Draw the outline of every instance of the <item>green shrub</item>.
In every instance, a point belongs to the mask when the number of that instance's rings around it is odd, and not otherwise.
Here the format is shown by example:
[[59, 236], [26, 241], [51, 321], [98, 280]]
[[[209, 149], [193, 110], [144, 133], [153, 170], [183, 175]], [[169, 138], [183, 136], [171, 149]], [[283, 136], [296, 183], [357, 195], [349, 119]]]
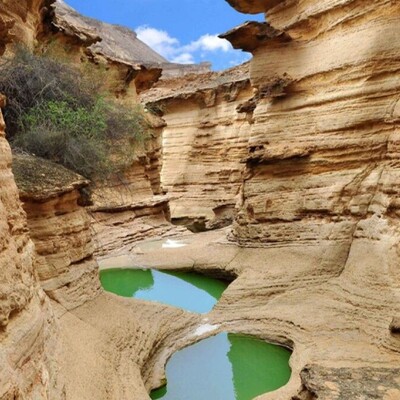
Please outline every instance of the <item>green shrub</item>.
[[8, 100], [4, 115], [7, 126], [7, 135], [13, 148], [23, 150], [59, 163], [89, 178], [103, 178], [111, 173], [117, 172], [125, 168], [134, 160], [137, 149], [142, 146], [149, 133], [149, 125], [143, 112], [139, 106], [134, 109], [125, 107], [106, 97], [103, 88], [103, 82], [95, 81], [93, 73], [88, 75], [62, 62], [46, 56], [34, 55], [21, 48], [12, 60], [5, 61], [0, 67], [0, 92], [5, 94]]

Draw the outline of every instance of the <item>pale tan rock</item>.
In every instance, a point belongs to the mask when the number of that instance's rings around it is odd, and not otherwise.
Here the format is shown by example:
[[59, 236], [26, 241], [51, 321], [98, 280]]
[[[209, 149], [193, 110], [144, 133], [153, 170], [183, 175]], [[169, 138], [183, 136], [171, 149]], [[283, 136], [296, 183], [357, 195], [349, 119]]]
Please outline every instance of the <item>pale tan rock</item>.
[[[243, 100], [238, 106], [245, 116], [246, 133], [239, 151], [232, 152], [235, 163], [240, 152], [245, 169], [231, 185], [238, 185], [237, 217], [228, 243], [225, 231], [183, 236], [187, 246], [179, 249], [162, 249], [162, 241], [137, 243], [128, 228], [130, 221], [140, 215], [148, 215], [163, 204], [124, 194], [120, 203], [112, 203], [121, 213], [104, 212], [104, 221], [109, 219], [112, 230], [104, 223], [103, 238], [116, 232], [123, 217], [126, 221], [127, 254], [114, 262], [120, 266], [140, 266], [188, 269], [237, 278], [228, 288], [213, 311], [204, 317], [156, 304], [102, 294], [69, 311], [58, 302], [52, 302], [61, 327], [62, 355], [59, 360], [68, 399], [148, 399], [147, 391], [163, 382], [165, 363], [175, 351], [208, 335], [223, 331], [251, 334], [295, 349], [291, 359], [292, 376], [288, 384], [277, 391], [257, 398], [281, 400], [377, 398], [396, 399], [400, 390], [400, 344], [398, 336], [388, 330], [394, 316], [400, 315], [398, 160], [399, 45], [398, 41], [399, 5], [393, 1], [326, 0], [272, 1], [230, 0], [242, 11], [257, 12], [266, 11], [270, 27], [288, 36], [284, 42], [267, 37], [255, 48], [250, 70], [255, 92], [225, 91], [231, 101], [218, 99], [222, 86], [205, 84], [201, 93], [189, 87], [185, 94], [176, 91], [175, 127], [186, 128], [194, 117], [200, 131], [210, 130], [213, 138], [218, 138], [218, 128], [233, 121], [230, 106], [242, 92]], [[8, 363], [10, 350], [17, 355], [30, 354], [29, 372], [12, 364], [0, 385], [8, 395], [19, 389], [30, 397], [31, 383], [43, 356], [40, 352], [27, 352], [38, 331], [31, 329], [21, 353], [1, 336], [1, 353]], [[192, 150], [207, 168], [223, 155], [227, 145], [213, 142], [208, 160], [206, 144], [192, 140], [182, 152], [189, 155]], [[17, 261], [25, 251], [26, 227], [13, 229], [3, 224], [7, 244], [9, 235], [22, 251], [15, 256]], [[17, 286], [14, 279], [7, 283], [20, 297], [13, 303], [7, 298], [5, 309], [25, 307], [31, 290]], [[6, 204], [13, 221], [19, 221], [15, 188], [3, 192], [0, 185], [1, 202]], [[215, 184], [210, 189], [199, 192], [199, 198], [209, 207], [214, 201]], [[33, 315], [43, 319], [43, 313], [29, 310], [18, 313], [30, 328]], [[76, 287], [76, 295], [92, 290], [94, 282], [82, 280]], [[20, 332], [12, 315], [6, 331], [13, 338]], [[141, 182], [144, 193], [155, 193], [158, 184]], [[195, 334], [206, 323], [216, 326], [215, 330], [203, 335]], [[187, 212], [199, 215], [201, 206], [187, 202]], [[47, 377], [44, 372], [34, 389], [40, 392]], [[60, 230], [74, 226], [74, 217], [61, 223]], [[162, 224], [161, 219], [150, 229], [144, 225], [137, 237]], [[66, 196], [59, 201], [62, 207], [76, 200]], [[185, 181], [179, 173], [172, 190]], [[45, 219], [54, 205], [49, 204], [43, 213]], [[166, 91], [174, 90], [175, 83], [167, 84]], [[228, 133], [237, 139], [237, 127]], [[116, 241], [110, 240], [109, 250], [115, 249]], [[73, 269], [64, 271], [67, 282]], [[189, 102], [187, 112], [182, 104], [185, 99]], [[210, 118], [204, 118], [205, 109], [210, 111]], [[202, 177], [197, 170], [189, 176]], [[102, 265], [113, 266], [113, 259]], [[0, 157], [1, 172], [5, 170]]]
[[142, 154], [124, 173], [109, 177], [106, 181], [95, 183], [91, 188], [91, 199], [92, 205], [88, 208], [90, 212], [92, 229], [95, 237], [96, 247], [96, 256], [105, 255], [111, 252], [126, 252], [138, 241], [151, 237], [158, 236], [182, 234], [186, 229], [173, 226], [170, 222], [169, 196], [165, 195], [161, 183], [160, 175], [162, 162], [161, 137], [161, 130], [165, 123], [159, 118], [148, 113], [148, 116], [153, 127], [153, 132], [151, 136], [146, 142]]
[[[26, 217], [19, 201], [17, 188], [15, 184], [11, 170], [11, 151], [4, 137], [4, 122], [0, 112], [0, 253], [0, 363], [1, 367], [0, 380], [0, 399], [23, 398], [47, 399], [56, 397], [61, 399], [62, 378], [58, 376], [57, 356], [59, 351], [59, 347], [57, 342], [58, 332], [54, 317], [47, 298], [41, 289], [33, 265], [34, 247], [28, 235]], [[0, 106], [4, 105], [2, 97]]]
[[235, 205], [239, 196], [239, 190], [243, 177], [244, 165], [240, 162], [246, 155], [250, 123], [245, 112], [236, 111], [238, 107], [251, 96], [251, 89], [248, 78], [247, 65], [221, 73], [212, 73], [205, 75], [188, 76], [185, 80], [162, 80], [149, 91], [142, 94], [141, 99], [150, 108], [161, 112], [166, 124], [162, 133], [162, 157], [161, 184], [170, 197], [171, 218], [176, 223], [188, 226], [194, 231], [229, 224], [235, 215]]
[[[292, 376], [288, 384], [277, 391], [262, 395], [258, 399], [308, 399], [314, 396], [324, 399], [349, 399], [355, 393], [366, 398], [390, 398], [400, 389], [399, 370], [399, 339], [388, 333], [388, 324], [391, 320], [393, 312], [399, 310], [397, 267], [398, 235], [396, 228], [380, 225], [378, 221], [370, 232], [380, 233], [381, 237], [373, 243], [367, 238], [355, 238], [349, 250], [349, 244], [330, 241], [263, 248], [240, 248], [225, 241], [226, 231], [214, 231], [181, 238], [186, 247], [171, 249], [162, 248], [161, 244], [139, 243], [130, 255], [130, 260], [125, 259], [125, 265], [138, 266], [143, 265], [159, 268], [197, 270], [211, 275], [237, 277], [224, 293], [214, 310], [198, 326], [207, 323], [217, 328], [204, 336], [223, 331], [251, 334], [295, 349], [291, 358]], [[155, 355], [154, 369], [146, 370], [145, 377], [148, 387], [157, 386], [162, 378], [164, 364], [176, 348], [166, 343]], [[179, 349], [199, 339], [196, 335], [187, 334]], [[112, 259], [101, 261], [104, 267], [112, 266]], [[192, 333], [196, 331], [196, 327], [191, 326]]]
[[[251, 81], [258, 91], [275, 80], [290, 77], [290, 84], [284, 88], [285, 95], [278, 98], [259, 96], [257, 106], [254, 111], [248, 148], [246, 179], [242, 189], [241, 209], [233, 231], [239, 241], [275, 243], [296, 241], [329, 240], [346, 240], [360, 219], [367, 217], [369, 212], [384, 214], [386, 209], [395, 214], [396, 200], [387, 193], [387, 182], [399, 173], [392, 160], [397, 158], [397, 142], [396, 105], [398, 101], [398, 83], [393, 72], [397, 67], [398, 42], [393, 38], [398, 35], [399, 5], [392, 2], [376, 1], [365, 6], [365, 2], [352, 2], [352, 12], [344, 6], [349, 2], [309, 2], [295, 6], [282, 3], [271, 9], [267, 7], [269, 25], [293, 38], [287, 42], [280, 42], [273, 38], [262, 43], [255, 49], [250, 69]], [[296, 23], [288, 19], [296, 14]], [[358, 15], [355, 23], [350, 23], [354, 15]]]
[[100, 290], [97, 271], [97, 265], [93, 257], [94, 249], [90, 219], [86, 210], [78, 204], [80, 197], [79, 189], [90, 183], [82, 177], [54, 163], [31, 156], [14, 156], [13, 169], [24, 209], [27, 213], [29, 234], [35, 244], [36, 254], [34, 265], [46, 294], [67, 309], [74, 308], [97, 296]]

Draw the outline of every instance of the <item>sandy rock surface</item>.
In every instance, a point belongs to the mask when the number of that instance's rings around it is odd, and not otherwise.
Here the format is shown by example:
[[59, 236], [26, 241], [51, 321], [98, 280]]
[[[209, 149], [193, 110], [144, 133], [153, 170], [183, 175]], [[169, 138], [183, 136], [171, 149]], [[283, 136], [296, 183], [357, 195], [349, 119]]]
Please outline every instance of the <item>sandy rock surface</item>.
[[[50, 303], [40, 286], [34, 268], [34, 246], [29, 237], [26, 217], [20, 203], [17, 188], [11, 170], [11, 152], [8, 144], [4, 136], [4, 122], [0, 112], [0, 367], [0, 399], [28, 398], [47, 399], [50, 392], [57, 396], [61, 396], [60, 387], [56, 381], [58, 372], [57, 355], [59, 351], [58, 340], [58, 330]], [[4, 99], [0, 99], [2, 107]]]
[[[11, 154], [0, 122], [0, 398], [93, 400], [148, 399], [148, 391], [163, 382], [165, 363], [174, 352], [206, 336], [223, 331], [247, 333], [292, 348], [290, 383], [276, 392], [259, 396], [259, 400], [328, 400], [373, 399], [396, 400], [400, 398], [400, 343], [399, 194], [400, 52], [400, 2], [389, 0], [333, 0], [277, 1], [229, 0], [240, 12], [265, 12], [268, 24], [250, 23], [234, 29], [225, 35], [236, 46], [253, 52], [249, 76], [240, 71], [189, 78], [183, 84], [173, 80], [160, 83], [144, 102], [166, 104], [164, 111], [163, 157], [159, 140], [143, 162], [126, 177], [131, 182], [115, 191], [104, 188], [95, 201], [98, 228], [93, 235], [88, 213], [78, 202], [79, 194], [74, 181], [48, 196], [25, 198], [26, 219], [11, 170]], [[148, 267], [195, 270], [215, 276], [235, 278], [211, 313], [199, 315], [159, 304], [119, 297], [101, 291], [94, 256], [96, 239], [104, 243], [100, 267]], [[32, 46], [42, 32], [41, 22], [46, 1], [0, 8], [1, 53], [16, 37]], [[210, 222], [217, 216], [235, 218], [233, 228], [179, 237], [186, 247], [162, 248], [165, 238], [137, 242], [148, 235], [177, 235], [178, 231], [168, 223], [168, 195], [172, 215]], [[130, 82], [120, 81], [125, 91]], [[164, 182], [170, 193], [164, 197]], [[204, 325], [214, 327], [205, 333]]]
[[[365, 398], [396, 399], [400, 391], [399, 369], [400, 361], [400, 336], [389, 329], [394, 314], [399, 314], [399, 279], [396, 256], [398, 240], [389, 232], [373, 244], [362, 238], [355, 240], [350, 249], [344, 244], [326, 242], [318, 245], [293, 244], [285, 247], [265, 248], [239, 248], [226, 241], [226, 230], [184, 236], [179, 240], [187, 246], [179, 248], [161, 248], [165, 240], [139, 243], [126, 257], [103, 259], [100, 263], [101, 269], [116, 266], [147, 267], [195, 270], [215, 276], [236, 278], [227, 289], [213, 311], [197, 320], [197, 324], [179, 328], [172, 322], [170, 327], [174, 341], [159, 342], [159, 348], [143, 370], [147, 387], [157, 386], [163, 375], [164, 364], [172, 352], [199, 339], [193, 332], [205, 324], [215, 326], [206, 336], [222, 331], [251, 334], [295, 349], [291, 358], [292, 377], [289, 384], [275, 392], [263, 395], [259, 399], [336, 399]], [[159, 309], [154, 303], [148, 308]]]
[[231, 223], [236, 214], [235, 206], [239, 199], [240, 188], [243, 180], [245, 167], [242, 161], [247, 156], [247, 147], [250, 124], [246, 113], [237, 109], [252, 95], [247, 64], [224, 72], [192, 75], [179, 79], [161, 80], [150, 90], [141, 94], [141, 101], [151, 109], [159, 110], [166, 124], [162, 132], [162, 156], [161, 185], [170, 197], [170, 209], [172, 221], [184, 225], [195, 231], [220, 227]]

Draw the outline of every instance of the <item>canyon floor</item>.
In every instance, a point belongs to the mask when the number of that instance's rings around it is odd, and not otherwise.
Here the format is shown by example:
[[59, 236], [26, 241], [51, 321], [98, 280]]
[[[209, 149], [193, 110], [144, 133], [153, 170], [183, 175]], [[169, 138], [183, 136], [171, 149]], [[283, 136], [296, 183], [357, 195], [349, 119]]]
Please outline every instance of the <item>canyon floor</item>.
[[[399, 304], [386, 285], [389, 276], [383, 273], [380, 266], [372, 261], [367, 273], [360, 274], [352, 254], [355, 250], [371, 251], [369, 244], [358, 243], [350, 249], [345, 245], [320, 244], [316, 246], [303, 245], [271, 248], [241, 248], [227, 241], [227, 229], [217, 231], [187, 235], [175, 239], [187, 245], [179, 248], [162, 248], [163, 239], [141, 242], [129, 253], [103, 258], [100, 262], [100, 268], [121, 267], [148, 267], [166, 269], [194, 270], [213, 276], [234, 279], [210, 314], [198, 315], [158, 304], [134, 300], [125, 300], [136, 319], [140, 322], [134, 342], [139, 344], [139, 354], [152, 353], [142, 370], [147, 389], [158, 386], [164, 377], [164, 365], [173, 352], [202, 338], [224, 331], [250, 334], [294, 349], [290, 364], [293, 372], [290, 382], [278, 391], [260, 396], [260, 399], [321, 399], [400, 399], [400, 336], [391, 334], [389, 327], [393, 317], [393, 312]], [[104, 294], [96, 302], [106, 302], [101, 306], [88, 304], [78, 311], [78, 316], [100, 308], [104, 319], [104, 311], [113, 296]], [[328, 261], [342, 259], [342, 265]]]

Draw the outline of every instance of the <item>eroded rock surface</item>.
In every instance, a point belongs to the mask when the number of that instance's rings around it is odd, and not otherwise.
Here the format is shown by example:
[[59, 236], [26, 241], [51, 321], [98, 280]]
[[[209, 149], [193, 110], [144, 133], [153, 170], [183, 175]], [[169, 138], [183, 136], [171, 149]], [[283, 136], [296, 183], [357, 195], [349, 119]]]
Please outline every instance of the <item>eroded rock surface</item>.
[[162, 133], [162, 161], [161, 180], [162, 186], [168, 193], [170, 200], [171, 218], [175, 223], [187, 226], [194, 231], [220, 227], [231, 223], [235, 215], [235, 205], [239, 198], [240, 187], [243, 180], [244, 164], [240, 163], [247, 156], [247, 146], [250, 123], [246, 111], [240, 107], [252, 95], [248, 72], [248, 64], [220, 73], [213, 73], [188, 76], [183, 79], [172, 79], [159, 81], [150, 91], [143, 93], [141, 99], [150, 108], [162, 114], [166, 124]]
[[[188, 160], [201, 159], [212, 179], [196, 169], [188, 175], [186, 187], [169, 168], [170, 192], [181, 186], [190, 193], [188, 205], [199, 215], [205, 208], [212, 211], [221, 193], [214, 182], [227, 186], [224, 202], [233, 206], [239, 193], [236, 221], [227, 241], [228, 230], [184, 236], [187, 246], [173, 249], [147, 243], [135, 243], [127, 227], [126, 256], [102, 261], [103, 267], [123, 266], [193, 269], [220, 276], [236, 277], [212, 312], [202, 316], [162, 305], [118, 297], [98, 291], [98, 280], [81, 281], [66, 297], [94, 291], [88, 302], [70, 304], [53, 296], [52, 307], [59, 322], [61, 354], [57, 361], [63, 373], [57, 374], [47, 355], [57, 337], [46, 295], [41, 290], [32, 268], [33, 249], [10, 171], [10, 151], [0, 136], [0, 212], [2, 216], [0, 258], [2, 279], [0, 309], [3, 327], [0, 333], [0, 360], [6, 371], [0, 375], [0, 397], [58, 398], [56, 376], [65, 381], [65, 394], [68, 399], [147, 399], [147, 391], [163, 382], [165, 362], [173, 352], [208, 335], [224, 331], [250, 334], [294, 348], [290, 383], [273, 393], [258, 396], [260, 400], [398, 399], [400, 391], [399, 371], [400, 357], [399, 317], [400, 313], [398, 146], [400, 115], [399, 47], [400, 3], [387, 0], [364, 1], [358, 0], [323, 1], [229, 0], [240, 12], [267, 12], [268, 24], [247, 24], [226, 34], [235, 44], [253, 52], [249, 79], [199, 84], [194, 78], [194, 87], [158, 96], [171, 104], [172, 125], [189, 131], [190, 144], [181, 151]], [[86, 231], [85, 217], [80, 213], [79, 222], [71, 217], [78, 214], [76, 188], [71, 188], [56, 201], [44, 201], [30, 211], [47, 244], [38, 246], [43, 261], [55, 254], [64, 276], [77, 267], [64, 261], [78, 260], [92, 244], [78, 238], [70, 247], [78, 250], [63, 258], [71, 249], [48, 245], [49, 232], [40, 221], [39, 216], [57, 226], [55, 244], [66, 238], [65, 229]], [[123, 194], [113, 205], [128, 222], [148, 207], [148, 199], [163, 210], [160, 188], [153, 163], [139, 163], [150, 178], [145, 185], [132, 171], [132, 190]], [[104, 224], [103, 237], [109, 236], [109, 252], [126, 236], [115, 234], [121, 219]], [[223, 132], [229, 132], [229, 159], [235, 160], [224, 177], [214, 159], [224, 157], [227, 145]], [[196, 179], [214, 183], [209, 190], [195, 191]], [[146, 201], [132, 197], [137, 189]], [[103, 206], [114, 199], [112, 191]], [[212, 144], [208, 158], [206, 140]], [[238, 175], [239, 158], [244, 162]], [[178, 152], [176, 142], [169, 150]], [[97, 211], [102, 213], [100, 196]], [[186, 172], [177, 165], [176, 171]]]
[[[57, 0], [54, 4], [54, 11], [52, 23], [53, 27], [60, 31], [65, 35], [76, 38], [75, 40], [85, 41], [88, 45], [88, 49], [94, 57], [101, 56], [119, 63], [136, 64], [149, 70], [156, 68], [163, 71], [163, 76], [183, 76], [188, 73], [198, 73], [210, 71], [210, 63], [192, 64], [194, 65], [172, 63], [156, 52], [138, 38], [136, 33], [130, 29], [122, 26], [109, 24], [91, 18], [85, 17], [80, 14], [62, 0]], [[150, 79], [147, 79], [142, 81], [149, 86]]]
[[[294, 348], [291, 364], [293, 373], [288, 385], [274, 393], [262, 395], [259, 399], [329, 399], [370, 398], [397, 399], [400, 394], [400, 382], [398, 376], [400, 342], [397, 328], [400, 303], [398, 180], [399, 182], [398, 154], [400, 82], [398, 75], [399, 63], [400, 3], [391, 1], [306, 1], [302, 2], [276, 1], [232, 1], [239, 11], [266, 12], [268, 25], [247, 24], [228, 33], [225, 37], [252, 52], [254, 57], [250, 64], [250, 81], [256, 92], [242, 107], [252, 114], [246, 158], [246, 168], [238, 205], [239, 212], [230, 235], [233, 244], [223, 243], [223, 236], [197, 236], [199, 242], [183, 249], [135, 255], [136, 265], [173, 266], [211, 271], [222, 270], [238, 275], [206, 322], [231, 331], [253, 334]], [[167, 359], [161, 354], [159, 368]]]
[[[40, 287], [34, 268], [34, 246], [29, 237], [26, 217], [19, 201], [18, 192], [11, 170], [11, 152], [4, 135], [4, 122], [0, 112], [0, 259], [0, 363], [1, 367], [0, 380], [0, 399], [7, 399], [24, 398], [47, 399], [52, 394], [58, 398], [62, 399], [60, 383], [63, 379], [58, 376], [57, 355], [59, 350], [58, 345], [58, 331], [53, 313], [48, 300]], [[5, 99], [1, 98], [1, 107]]]
[[79, 189], [88, 185], [87, 180], [61, 166], [45, 160], [26, 155], [18, 155], [13, 158], [13, 170], [20, 193], [20, 198], [27, 216], [30, 236], [34, 242], [36, 251], [34, 266], [46, 294], [53, 300], [59, 302], [65, 309], [71, 309], [83, 304], [99, 294], [100, 288], [96, 263], [93, 256], [94, 250], [94, 243], [91, 230], [91, 223], [87, 210], [78, 204], [80, 197]]
[[5, 53], [9, 44], [23, 43], [26, 46], [32, 49], [35, 45], [37, 36], [43, 29], [43, 21], [48, 12], [51, 5], [56, 0], [22, 0], [18, 1], [4, 0], [0, 3], [0, 56]]

